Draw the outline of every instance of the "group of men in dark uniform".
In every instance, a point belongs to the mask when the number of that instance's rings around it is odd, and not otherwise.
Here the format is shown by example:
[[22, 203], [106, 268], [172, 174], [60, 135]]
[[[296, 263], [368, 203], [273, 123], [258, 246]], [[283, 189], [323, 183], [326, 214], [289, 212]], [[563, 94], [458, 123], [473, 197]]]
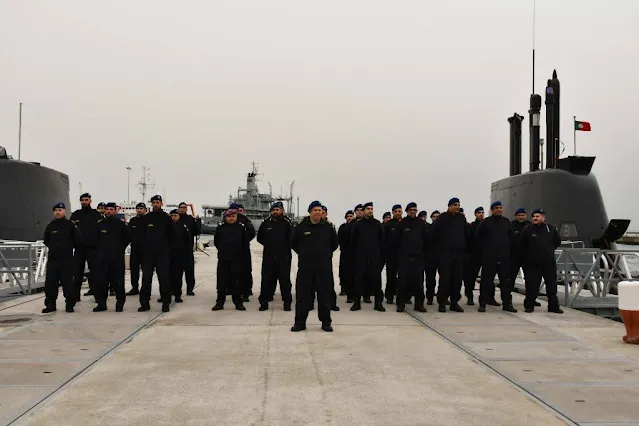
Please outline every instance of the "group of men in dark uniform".
[[[60, 202], [53, 207], [54, 219], [45, 230], [44, 243], [48, 248], [48, 259], [45, 283], [45, 307], [42, 312], [47, 313], [57, 311], [58, 286], [62, 286], [67, 312], [73, 312], [76, 302], [80, 301], [81, 286], [85, 275], [85, 263], [89, 269], [89, 290], [84, 296], [94, 296], [97, 305], [92, 311], [97, 312], [106, 311], [108, 295], [116, 296], [115, 312], [122, 312], [127, 296], [139, 295], [140, 305], [139, 312], [150, 310], [151, 285], [154, 270], [158, 277], [163, 312], [167, 312], [173, 296], [178, 304], [182, 301], [182, 277], [185, 276], [188, 295], [194, 295], [195, 280], [194, 271], [193, 238], [200, 233], [197, 221], [187, 213], [187, 203], [180, 203], [178, 208], [168, 214], [162, 210], [163, 201], [159, 194], [151, 198], [152, 209], [148, 212], [145, 203], [137, 203], [135, 216], [127, 224], [116, 215], [118, 206], [114, 203], [100, 203], [101, 212], [91, 207], [91, 194], [85, 193], [80, 198], [81, 208], [66, 219], [66, 206]], [[125, 249], [131, 243], [130, 265], [132, 289], [126, 294], [124, 285], [125, 265]], [[141, 288], [139, 282], [141, 269], [142, 273]]]
[[[562, 313], [557, 299], [555, 250], [561, 243], [557, 230], [545, 221], [545, 213], [540, 209], [534, 211], [530, 222], [524, 209], [517, 210], [516, 217], [512, 222], [503, 216], [503, 205], [499, 201], [492, 203], [489, 217], [485, 218], [483, 208], [475, 208], [475, 222], [468, 223], [457, 198], [452, 198], [445, 212], [431, 214], [432, 223], [427, 222], [427, 212], [419, 212], [415, 203], [407, 203], [405, 217], [401, 205], [393, 206], [392, 212], [384, 213], [382, 223], [374, 218], [373, 202], [366, 203], [346, 212], [345, 221], [338, 230], [326, 219], [327, 209], [318, 200], [310, 204], [307, 216], [296, 226], [284, 215], [281, 203], [274, 203], [271, 216], [263, 222], [257, 234], [258, 240], [264, 247], [260, 301], [260, 311], [267, 310], [279, 279], [285, 311], [291, 310], [292, 301], [290, 277], [291, 251], [298, 253], [294, 331], [304, 330], [309, 311], [313, 309], [317, 293], [318, 314], [324, 330], [332, 332], [330, 310], [337, 310], [332, 264], [333, 251], [340, 247], [339, 272], [341, 295], [345, 295], [352, 311], [362, 310], [362, 303], [374, 303], [374, 310], [384, 312], [384, 299], [388, 305], [395, 303], [397, 312], [402, 312], [414, 299], [414, 310], [426, 313], [425, 303], [432, 306], [436, 298], [439, 312], [463, 312], [460, 302], [463, 281], [468, 305], [474, 305], [474, 291], [480, 270], [479, 312], [485, 312], [488, 306], [501, 306], [507, 312], [517, 312], [512, 303], [511, 291], [520, 268], [524, 269], [526, 284], [525, 311], [531, 312], [540, 304], [536, 301], [542, 277], [545, 281], [549, 312]], [[213, 310], [222, 309], [228, 288], [236, 288], [233, 301], [238, 309], [244, 310], [240, 293], [244, 285], [240, 286], [243, 250], [255, 233], [237, 208], [229, 208], [216, 234], [219, 261], [218, 268], [218, 300]], [[501, 303], [495, 301], [494, 277], [498, 275]], [[381, 274], [386, 266], [386, 288], [383, 292]]]

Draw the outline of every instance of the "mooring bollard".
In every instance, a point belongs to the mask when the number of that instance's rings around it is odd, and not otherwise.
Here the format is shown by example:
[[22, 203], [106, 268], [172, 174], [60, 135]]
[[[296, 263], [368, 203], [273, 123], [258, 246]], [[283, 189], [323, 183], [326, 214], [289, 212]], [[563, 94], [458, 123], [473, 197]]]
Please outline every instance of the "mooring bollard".
[[618, 305], [621, 317], [626, 328], [626, 334], [623, 338], [623, 341], [630, 344], [639, 344], [639, 282], [631, 281], [623, 281], [618, 284]]

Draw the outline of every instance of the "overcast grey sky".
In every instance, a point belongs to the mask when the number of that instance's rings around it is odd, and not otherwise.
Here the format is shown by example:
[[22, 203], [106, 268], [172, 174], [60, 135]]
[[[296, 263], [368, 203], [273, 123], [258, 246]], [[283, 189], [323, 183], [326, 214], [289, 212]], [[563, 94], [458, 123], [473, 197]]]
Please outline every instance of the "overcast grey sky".
[[[435, 1], [427, 0], [288, 0], [219, 1], [117, 0], [102, 2], [90, 0], [0, 0], [0, 144], [17, 156], [17, 103], [24, 102], [23, 159], [37, 161], [70, 174], [72, 200], [78, 199], [78, 182], [98, 200], [126, 200], [126, 166], [133, 166], [132, 181], [139, 179], [141, 165], [149, 166], [158, 192], [166, 191], [169, 201], [191, 201], [197, 204], [226, 202], [229, 192], [243, 184], [251, 161], [257, 161], [265, 175], [261, 188], [271, 181], [276, 191], [294, 179], [303, 210], [312, 199], [322, 199], [336, 223], [356, 202], [375, 201], [378, 216], [393, 204], [414, 201], [428, 211], [445, 208], [447, 199], [457, 195], [467, 209], [489, 204], [490, 183], [508, 174], [508, 118], [514, 111], [526, 116], [531, 86], [532, 0]], [[572, 115], [592, 123], [593, 132], [578, 134], [578, 153], [598, 156], [595, 167], [610, 217], [630, 217], [639, 225], [636, 194], [639, 74], [639, 0], [537, 0], [537, 92], [543, 94], [544, 83], [556, 67], [562, 86], [562, 136], [568, 154], [572, 154]], [[523, 169], [528, 170], [527, 120], [524, 124]], [[132, 198], [139, 199], [138, 190], [132, 185]]]

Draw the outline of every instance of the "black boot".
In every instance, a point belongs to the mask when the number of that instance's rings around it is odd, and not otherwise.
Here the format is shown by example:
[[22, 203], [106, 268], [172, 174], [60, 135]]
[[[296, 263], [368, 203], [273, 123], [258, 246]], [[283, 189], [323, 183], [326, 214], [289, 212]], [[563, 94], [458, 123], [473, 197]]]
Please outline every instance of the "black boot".
[[405, 307], [404, 303], [402, 303], [398, 302], [396, 306], [396, 312], [403, 312], [405, 311]]
[[107, 311], [107, 308], [106, 303], [102, 303], [104, 304], [98, 304], [93, 310], [93, 312], [100, 312]]
[[525, 307], [525, 312], [528, 313], [533, 313], [534, 311], [534, 307]]
[[166, 312], [165, 313], [170, 311], [170, 309], [169, 305], [165, 304], [163, 304], [162, 307], [162, 312]]
[[119, 302], [116, 303], [115, 311], [118, 312], [123, 312], [123, 308], [124, 304]]
[[420, 312], [424, 313], [428, 311], [427, 310], [423, 305], [424, 304], [415, 304], [414, 309], [416, 312]]
[[297, 332], [301, 331], [306, 330], [306, 325], [304, 324], [300, 324], [296, 323], [292, 326], [291, 331], [293, 332]]
[[263, 302], [261, 303], [260, 304], [259, 311], [264, 311], [268, 310], [269, 307], [267, 302]]
[[363, 298], [363, 302], [365, 303], [369, 303], [368, 304], [372, 303], [371, 297], [370, 296], [366, 296]]
[[355, 300], [353, 304], [350, 309], [350, 311], [357, 311], [361, 310], [361, 304], [359, 300]]
[[464, 312], [463, 307], [462, 309], [456, 301], [455, 303], [451, 303], [450, 310], [454, 312]]
[[346, 303], [350, 304], [354, 302], [352, 298], [347, 296]]
[[337, 305], [333, 305], [332, 307], [331, 305], [331, 310], [334, 311], [340, 311], [340, 309]]
[[65, 311], [68, 313], [73, 313], [74, 311], [74, 307], [75, 303], [66, 303]]
[[535, 307], [540, 307], [541, 305], [541, 303], [537, 301], [535, 301], [534, 304]]
[[518, 312], [511, 303], [504, 303], [503, 308], [501, 308], [505, 311], [509, 312], [514, 313]]
[[446, 304], [444, 303], [445, 304], [440, 304], [439, 307], [438, 311], [441, 312], [446, 312]]
[[212, 311], [217, 311], [222, 310], [224, 309], [224, 305], [219, 303], [217, 303], [212, 307]]
[[291, 304], [293, 303], [289, 302], [284, 302], [284, 311], [291, 311]]
[[427, 305], [433, 305], [433, 299], [431, 298], [429, 299], [427, 299]]
[[481, 303], [480, 304], [480, 305], [478, 309], [478, 312], [486, 312], [486, 305]]
[[182, 300], [181, 296], [175, 296], [175, 302], [178, 303], [183, 303], [183, 298]]
[[391, 298], [387, 298], [386, 301], [387, 304], [394, 304], [394, 301], [392, 297]]
[[42, 311], [43, 314], [54, 312], [58, 311], [56, 310], [58, 309], [54, 306], [46, 306]]
[[381, 312], [385, 312], [386, 310], [381, 302], [380, 303], [376, 303], [374, 307], [374, 310]]
[[145, 312], [150, 310], [150, 306], [147, 302], [146, 304], [142, 304], [138, 309], [138, 312]]
[[333, 332], [333, 328], [332, 328], [331, 324], [327, 323], [323, 323], [321, 327], [323, 331], [328, 332]]
[[242, 296], [242, 302], [246, 303], [250, 302], [249, 296]]
[[339, 296], [345, 296], [346, 294], [346, 292], [342, 289], [339, 294]]
[[139, 295], [139, 289], [137, 288], [133, 288], [128, 292], [127, 291], [126, 295], [131, 296]]
[[486, 304], [488, 305], [494, 306], [498, 307], [502, 305], [494, 299], [493, 299]]
[[467, 305], [470, 306], [474, 306], [474, 301], [472, 296], [471, 296], [467, 298]]
[[558, 306], [550, 308], [549, 306], [548, 311], [550, 313], [562, 314], [564, 313], [562, 309]]
[[237, 304], [236, 304], [235, 308], [237, 309], [235, 310], [241, 311], [245, 311], [246, 309], [244, 305], [242, 304], [244, 303], [239, 303]]
[[195, 294], [193, 290], [187, 290], [187, 295], [190, 296], [195, 296]]
[[84, 296], [92, 296], [95, 294], [90, 290], [88, 290], [85, 294], [84, 292]]

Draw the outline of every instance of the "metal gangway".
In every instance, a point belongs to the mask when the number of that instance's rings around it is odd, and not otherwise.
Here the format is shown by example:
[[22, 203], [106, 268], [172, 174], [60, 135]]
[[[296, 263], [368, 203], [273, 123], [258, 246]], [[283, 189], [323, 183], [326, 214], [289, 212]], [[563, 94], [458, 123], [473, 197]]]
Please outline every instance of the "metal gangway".
[[15, 294], [31, 294], [44, 286], [48, 250], [42, 241], [30, 242], [6, 240], [0, 240], [0, 297]]
[[[633, 275], [628, 263], [629, 259], [639, 260], [639, 253], [628, 250], [603, 250], [595, 248], [585, 248], [581, 242], [562, 242], [562, 247], [556, 250], [558, 296], [562, 305], [608, 318], [619, 318], [618, 307], [617, 284], [621, 281], [638, 281], [639, 277]], [[515, 279], [516, 286], [520, 290], [524, 290], [523, 280]], [[545, 294], [545, 285], [542, 281], [540, 294]], [[563, 284], [563, 298], [561, 288]]]

